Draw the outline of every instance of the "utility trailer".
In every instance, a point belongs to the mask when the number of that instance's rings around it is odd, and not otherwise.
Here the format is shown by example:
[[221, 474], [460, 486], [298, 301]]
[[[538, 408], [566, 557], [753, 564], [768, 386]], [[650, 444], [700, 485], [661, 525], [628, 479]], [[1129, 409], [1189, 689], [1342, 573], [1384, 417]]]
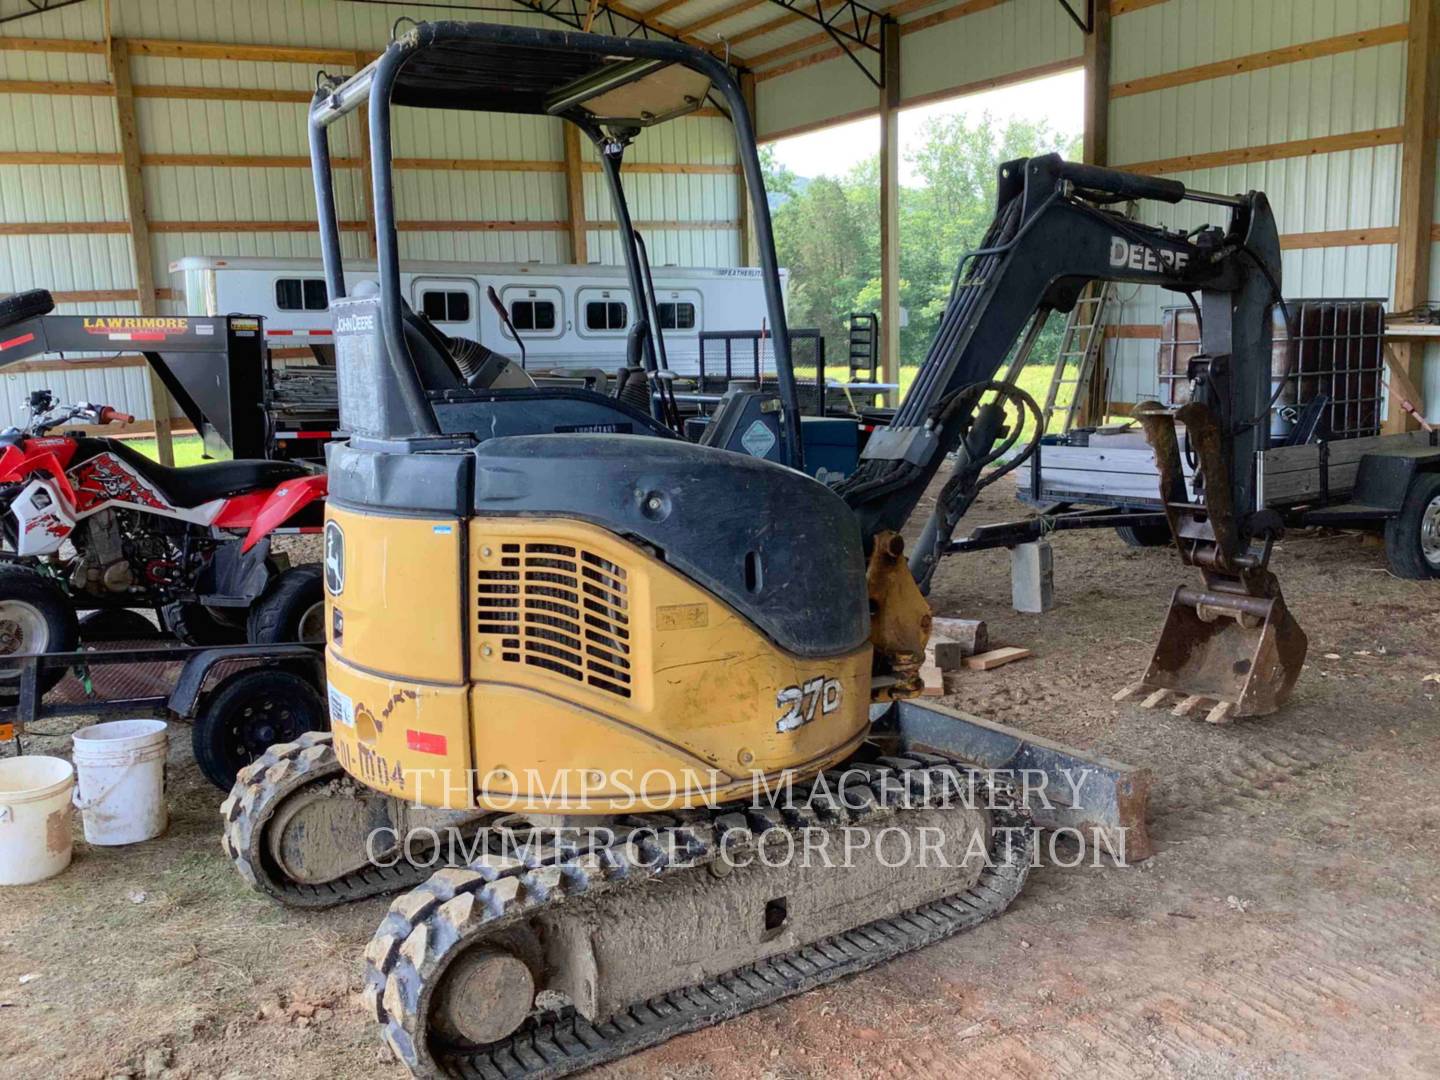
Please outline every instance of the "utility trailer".
[[[1389, 566], [1397, 576], [1414, 579], [1440, 577], [1440, 432], [1429, 430], [1391, 434], [1379, 434], [1383, 359], [1383, 310], [1376, 300], [1307, 300], [1290, 302], [1292, 329], [1278, 325], [1273, 364], [1274, 396], [1267, 447], [1254, 453], [1254, 511], [1275, 513], [1289, 526], [1331, 526], [1384, 532]], [[1128, 543], [1141, 546], [1169, 544], [1155, 456], [1138, 424], [1118, 430], [1089, 430], [1043, 439], [1032, 458], [1016, 470], [1019, 497], [1052, 517], [1077, 507], [1102, 508], [1084, 515], [1092, 525], [1114, 524]], [[1199, 341], [1187, 308], [1167, 309], [1157, 358], [1164, 406], [1185, 404], [1185, 371]], [[1181, 457], [1188, 495], [1195, 497], [1193, 464]], [[1125, 523], [1105, 521], [1104, 513], [1129, 515]]]
[[[328, 716], [323, 702], [324, 664], [321, 647], [302, 643], [195, 647], [175, 645], [170, 637], [137, 615], [120, 627], [102, 622], [82, 622], [83, 651], [48, 653], [16, 658], [21, 670], [17, 691], [0, 703], [0, 746], [8, 742], [16, 756], [24, 752], [24, 736], [40, 721], [150, 717], [191, 724], [195, 759], [206, 779], [227, 791], [238, 772], [272, 745], [328, 728]], [[49, 693], [40, 694], [44, 673], [59, 670], [66, 674]]]

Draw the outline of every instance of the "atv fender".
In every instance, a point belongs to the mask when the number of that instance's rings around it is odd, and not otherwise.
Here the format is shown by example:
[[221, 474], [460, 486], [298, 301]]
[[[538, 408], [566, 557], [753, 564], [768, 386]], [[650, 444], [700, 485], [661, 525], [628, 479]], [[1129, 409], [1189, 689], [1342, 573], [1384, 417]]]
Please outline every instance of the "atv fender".
[[270, 545], [268, 537], [262, 537], [249, 550], [233, 541], [218, 547], [212, 559], [195, 583], [196, 596], [199, 602], [208, 606], [225, 607], [248, 607], [264, 592], [273, 576], [273, 568], [270, 563]]
[[301, 510], [312, 503], [325, 498], [328, 490], [327, 474], [319, 473], [314, 475], [287, 481], [276, 488], [257, 512], [241, 548], [242, 553], [247, 553], [262, 539], [291, 519]]

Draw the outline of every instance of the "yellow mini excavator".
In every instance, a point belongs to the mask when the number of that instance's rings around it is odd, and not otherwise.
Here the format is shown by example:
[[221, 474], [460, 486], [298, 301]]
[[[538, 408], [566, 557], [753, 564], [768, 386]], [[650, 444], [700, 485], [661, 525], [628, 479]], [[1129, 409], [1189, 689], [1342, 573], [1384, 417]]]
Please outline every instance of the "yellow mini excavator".
[[[983, 246], [962, 265], [938, 336], [894, 422], [869, 441], [860, 471], [835, 489], [804, 475], [795, 382], [767, 204], [750, 120], [731, 72], [709, 54], [675, 42], [443, 21], [412, 26], [372, 64], [344, 81], [322, 80], [310, 111], [311, 149], [347, 444], [332, 444], [325, 563], [331, 732], [272, 748], [243, 772], [224, 807], [226, 851], [249, 882], [284, 903], [313, 908], [400, 891], [365, 952], [365, 1003], [397, 1057], [418, 1076], [556, 1076], [618, 1057], [873, 965], [1001, 913], [1021, 889], [1033, 857], [1033, 824], [1127, 834], [1131, 859], [1144, 856], [1144, 774], [915, 700], [931, 614], [917, 586], [980, 482], [979, 470], [1016, 442], [995, 399], [1026, 400], [995, 373], [1035, 317], [1068, 307], [1091, 278], [1165, 285], [1201, 295], [1212, 370], [1195, 373], [1241, 463], [1246, 418], [1266, 402], [1234, 391], [1254, 363], [1264, 364], [1279, 245], [1263, 195], [1207, 196], [1176, 184], [1037, 157], [1001, 168], [997, 215]], [[391, 110], [393, 105], [561, 117], [593, 142], [614, 202], [633, 304], [628, 393], [532, 384], [521, 366], [478, 343], [445, 336], [402, 297], [391, 169]], [[763, 410], [778, 421], [788, 466], [676, 433], [651, 282], [620, 184], [622, 157], [641, 130], [712, 100], [732, 117], [762, 267], [769, 323], [779, 393]], [[1243, 486], [1217, 457], [1207, 482], [1231, 496], [1238, 523], [1207, 533], [1197, 512], [1182, 540], [1208, 570], [1204, 618], [1275, 635], [1280, 592], [1248, 547], [1257, 530]], [[368, 110], [379, 281], [346, 286], [327, 138], [329, 126], [360, 107]], [[1229, 224], [1186, 233], [1141, 226], [1104, 207], [1138, 198], [1220, 202]], [[908, 560], [898, 533], [949, 456], [957, 462], [919, 550]], [[993, 770], [1022, 770], [1050, 783], [1046, 800]], [[1294, 681], [1290, 667], [1255, 677]], [[742, 391], [720, 408], [748, 408]]]

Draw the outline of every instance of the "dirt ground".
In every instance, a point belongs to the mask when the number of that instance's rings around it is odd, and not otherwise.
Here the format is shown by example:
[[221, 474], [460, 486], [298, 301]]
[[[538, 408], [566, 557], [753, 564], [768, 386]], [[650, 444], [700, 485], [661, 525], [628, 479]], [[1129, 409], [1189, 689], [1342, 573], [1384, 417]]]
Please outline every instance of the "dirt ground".
[[[606, 1077], [699, 1077], [1060, 1076], [1278, 1077], [1347, 1074], [1426, 1077], [1440, 1075], [1440, 815], [1433, 776], [1440, 774], [1440, 623], [1436, 587], [1391, 578], [1381, 550], [1353, 535], [1302, 532], [1286, 539], [1273, 561], [1293, 610], [1310, 635], [1310, 658], [1292, 702], [1277, 716], [1220, 728], [1110, 699], [1142, 669], [1181, 566], [1168, 550], [1128, 550], [1110, 533], [1065, 533], [1055, 539], [1057, 608], [1042, 617], [1012, 613], [1005, 551], [954, 558], [941, 570], [935, 597], [938, 613], [987, 618], [994, 643], [1028, 645], [1036, 656], [993, 672], [963, 674], [947, 704], [1154, 770], [1151, 827], [1158, 854], [1138, 867], [1039, 868], [1008, 914], [971, 932], [862, 975], [663, 1046], [601, 1071]], [[77, 848], [73, 868], [48, 884], [5, 890], [0, 899], [0, 1070], [6, 1077], [348, 1078], [401, 1076], [359, 1013], [360, 953], [386, 906], [381, 899], [318, 915], [286, 912], [247, 890], [220, 853], [217, 808], [222, 796], [198, 775], [184, 729], [175, 730], [170, 761], [172, 826], [162, 840], [128, 849]], [[1018, 513], [1008, 482], [985, 496], [970, 523]], [[30, 751], [68, 753], [68, 725], [52, 725], [53, 737], [30, 739]]]

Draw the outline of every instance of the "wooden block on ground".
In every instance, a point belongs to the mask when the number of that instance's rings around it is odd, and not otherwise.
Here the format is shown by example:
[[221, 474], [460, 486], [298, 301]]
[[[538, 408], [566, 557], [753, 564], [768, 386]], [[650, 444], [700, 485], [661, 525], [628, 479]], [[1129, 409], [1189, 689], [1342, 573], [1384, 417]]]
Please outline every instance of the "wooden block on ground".
[[932, 663], [927, 662], [920, 667], [919, 672], [923, 686], [922, 697], [939, 697], [944, 695], [945, 691], [943, 673], [939, 667]]
[[932, 621], [931, 637], [935, 661], [943, 671], [960, 667], [965, 658], [988, 650], [988, 630], [984, 621], [953, 618], [937, 618]]
[[1001, 647], [965, 659], [964, 664], [967, 669], [985, 671], [1013, 662], [1030, 657], [1033, 653], [1028, 648], [1018, 647]]

